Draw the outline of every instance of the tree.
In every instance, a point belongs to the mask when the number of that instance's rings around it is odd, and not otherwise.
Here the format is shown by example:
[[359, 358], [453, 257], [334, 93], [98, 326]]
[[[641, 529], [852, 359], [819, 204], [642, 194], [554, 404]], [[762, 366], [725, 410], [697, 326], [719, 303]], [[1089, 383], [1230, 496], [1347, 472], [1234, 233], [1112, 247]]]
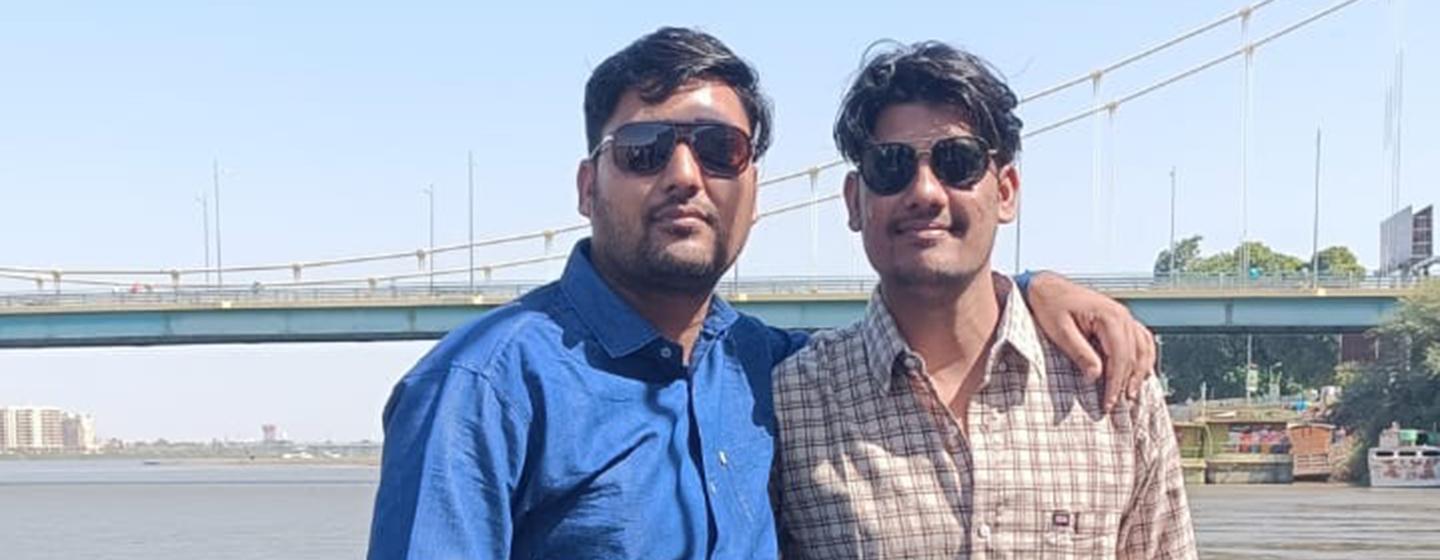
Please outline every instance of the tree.
[[[1243, 335], [1166, 335], [1164, 341], [1162, 367], [1169, 380], [1173, 398], [1180, 400], [1200, 397], [1200, 386], [1204, 382], [1213, 398], [1244, 397], [1247, 350], [1247, 337]], [[1253, 337], [1252, 359], [1255, 365], [1263, 370], [1277, 363], [1283, 376], [1282, 391], [1288, 394], [1335, 383], [1339, 340], [1329, 335], [1266, 335]], [[1240, 274], [1240, 253], [1248, 248], [1251, 267], [1260, 274], [1268, 276], [1299, 275], [1308, 273], [1310, 261], [1278, 252], [1263, 243], [1250, 241], [1232, 251], [1223, 251], [1207, 256], [1201, 256], [1200, 245], [1203, 238], [1197, 235], [1182, 239], [1175, 247], [1176, 273], [1223, 275], [1233, 277]], [[1365, 273], [1351, 251], [1344, 247], [1330, 247], [1320, 252], [1321, 274]], [[1157, 255], [1153, 272], [1158, 276], [1168, 275], [1170, 271], [1170, 253], [1167, 248]]]
[[[1440, 423], [1440, 281], [1432, 281], [1418, 287], [1403, 298], [1397, 312], [1376, 330], [1382, 348], [1382, 360], [1369, 366], [1348, 365], [1339, 371], [1344, 388], [1343, 397], [1332, 416], [1332, 421], [1351, 428], [1362, 437], [1362, 443], [1352, 461], [1355, 472], [1366, 473], [1363, 462], [1365, 449], [1377, 445], [1379, 433], [1392, 422], [1399, 422], [1402, 426], [1435, 429]], [[1391, 352], [1383, 352], [1385, 346], [1396, 348]]]
[[[1320, 250], [1318, 258], [1318, 267], [1320, 276], [1363, 276], [1367, 273], [1365, 267], [1358, 263], [1358, 259], [1347, 247], [1339, 246], [1334, 246]], [[1308, 270], [1309, 264], [1304, 267]]]
[[[1254, 241], [1246, 242], [1232, 251], [1224, 251], [1207, 256], [1200, 256], [1200, 244], [1204, 237], [1196, 235], [1186, 238], [1176, 243], [1175, 251], [1176, 259], [1175, 267], [1177, 273], [1236, 276], [1240, 274], [1240, 262], [1243, 251], [1248, 247], [1250, 267], [1260, 274], [1269, 276], [1299, 274], [1308, 269], [1309, 261], [1275, 251], [1263, 243]], [[1352, 265], [1357, 266], [1353, 255], [1347, 248], [1334, 247], [1322, 252], [1322, 266], [1327, 252], [1336, 263], [1347, 266]], [[1155, 261], [1154, 273], [1157, 277], [1170, 274], [1170, 249], [1166, 248], [1160, 251]]]
[[1261, 242], [1251, 241], [1243, 244], [1234, 251], [1223, 252], [1197, 260], [1194, 266], [1196, 272], [1215, 274], [1240, 275], [1240, 261], [1245, 249], [1248, 248], [1249, 266], [1263, 276], [1278, 276], [1299, 274], [1307, 263], [1296, 257], [1277, 252]]
[[[1200, 257], [1200, 243], [1204, 237], [1196, 235], [1179, 241], [1175, 246], [1175, 271], [1181, 273], [1190, 271], [1194, 264]], [[1170, 248], [1161, 250], [1155, 261], [1154, 272], [1155, 276], [1164, 276], [1169, 275], [1171, 266]]]
[[[1200, 384], [1206, 384], [1209, 398], [1231, 398], [1244, 397], [1247, 350], [1247, 335], [1165, 335], [1161, 337], [1163, 354], [1161, 369], [1167, 377], [1173, 400], [1200, 399]], [[1250, 357], [1262, 373], [1262, 381], [1267, 384], [1269, 380], [1263, 376], [1273, 373], [1280, 377], [1282, 393], [1288, 394], [1334, 384], [1338, 350], [1338, 338], [1328, 335], [1254, 335], [1251, 340]]]

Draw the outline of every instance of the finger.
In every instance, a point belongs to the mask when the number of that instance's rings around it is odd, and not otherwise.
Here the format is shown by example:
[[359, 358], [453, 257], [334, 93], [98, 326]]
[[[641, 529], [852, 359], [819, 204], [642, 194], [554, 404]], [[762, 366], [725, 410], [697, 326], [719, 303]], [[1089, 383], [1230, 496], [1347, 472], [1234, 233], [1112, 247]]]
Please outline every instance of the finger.
[[1091, 339], [1082, 332], [1081, 327], [1069, 314], [1065, 314], [1057, 323], [1053, 333], [1046, 333], [1063, 354], [1068, 357], [1087, 379], [1094, 380], [1101, 374], [1101, 357], [1092, 344]]
[[1101, 349], [1105, 357], [1104, 371], [1105, 383], [1105, 411], [1111, 410], [1126, 387], [1135, 357], [1133, 335], [1126, 321], [1119, 321], [1112, 317], [1101, 320], [1096, 333], [1101, 344]]
[[1143, 325], [1133, 319], [1131, 323], [1138, 349], [1138, 358], [1128, 384], [1127, 391], [1128, 398], [1133, 401], [1137, 399], [1143, 386], [1155, 372], [1155, 350], [1153, 334]]
[[1137, 321], [1136, 324], [1145, 341], [1145, 352], [1146, 378], [1151, 377], [1157, 374], [1159, 370], [1158, 353], [1158, 345], [1155, 334], [1144, 324]]

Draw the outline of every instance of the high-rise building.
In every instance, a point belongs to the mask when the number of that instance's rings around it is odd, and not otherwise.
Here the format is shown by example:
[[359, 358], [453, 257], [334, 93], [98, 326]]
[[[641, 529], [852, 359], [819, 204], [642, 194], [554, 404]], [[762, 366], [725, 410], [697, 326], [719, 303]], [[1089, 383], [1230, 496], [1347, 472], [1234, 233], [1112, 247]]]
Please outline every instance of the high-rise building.
[[99, 448], [95, 431], [94, 417], [88, 414], [66, 414], [63, 423], [63, 446], [66, 450], [79, 452], [90, 453], [95, 451]]
[[92, 452], [97, 449], [94, 418], [87, 414], [70, 414], [56, 407], [40, 406], [0, 407], [0, 452], [54, 452], [65, 451]]
[[265, 424], [261, 426], [262, 430], [262, 442], [268, 444], [278, 443], [282, 438], [279, 433], [279, 430], [277, 426], [273, 424]]
[[57, 407], [47, 407], [25, 406], [0, 408], [0, 420], [4, 425], [0, 429], [0, 451], [58, 451], [64, 448], [64, 413]]

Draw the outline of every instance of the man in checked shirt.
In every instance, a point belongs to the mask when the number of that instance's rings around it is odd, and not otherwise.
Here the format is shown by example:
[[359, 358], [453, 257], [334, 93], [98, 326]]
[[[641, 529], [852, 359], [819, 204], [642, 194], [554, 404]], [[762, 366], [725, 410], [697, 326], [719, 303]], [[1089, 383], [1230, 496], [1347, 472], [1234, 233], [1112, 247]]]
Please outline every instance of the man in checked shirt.
[[847, 176], [844, 189], [850, 228], [862, 234], [866, 254], [881, 279], [862, 320], [844, 329], [816, 335], [805, 349], [780, 364], [775, 375], [775, 402], [780, 432], [774, 479], [783, 555], [807, 558], [1195, 558], [1196, 552], [1177, 446], [1158, 382], [1149, 379], [1134, 402], [1122, 401], [1106, 413], [1099, 380], [1084, 375], [1041, 333], [1010, 278], [992, 271], [989, 263], [997, 226], [1015, 219], [1021, 181], [1016, 162], [1022, 124], [1013, 113], [1018, 99], [982, 59], [940, 42], [888, 47], [868, 59], [846, 95], [834, 132], [838, 148], [858, 169]]

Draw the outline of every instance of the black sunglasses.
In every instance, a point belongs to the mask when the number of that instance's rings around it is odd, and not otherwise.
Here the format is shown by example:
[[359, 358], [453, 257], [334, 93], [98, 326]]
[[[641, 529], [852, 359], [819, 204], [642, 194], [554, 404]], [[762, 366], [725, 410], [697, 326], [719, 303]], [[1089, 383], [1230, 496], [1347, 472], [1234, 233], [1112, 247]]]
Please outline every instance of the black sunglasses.
[[668, 164], [678, 143], [683, 142], [689, 145], [706, 174], [723, 178], [734, 178], [746, 170], [752, 160], [753, 150], [750, 138], [743, 130], [726, 124], [709, 123], [633, 122], [621, 126], [605, 137], [589, 155], [593, 159], [608, 146], [611, 150], [614, 164], [623, 171], [637, 175], [651, 175], [659, 172]]
[[968, 191], [984, 176], [988, 169], [991, 156], [996, 153], [982, 138], [971, 136], [956, 136], [935, 141], [928, 149], [920, 150], [908, 144], [900, 143], [873, 143], [863, 148], [858, 167], [868, 189], [878, 195], [887, 196], [900, 193], [915, 179], [922, 157], [928, 156], [930, 167], [939, 181], [951, 188]]

